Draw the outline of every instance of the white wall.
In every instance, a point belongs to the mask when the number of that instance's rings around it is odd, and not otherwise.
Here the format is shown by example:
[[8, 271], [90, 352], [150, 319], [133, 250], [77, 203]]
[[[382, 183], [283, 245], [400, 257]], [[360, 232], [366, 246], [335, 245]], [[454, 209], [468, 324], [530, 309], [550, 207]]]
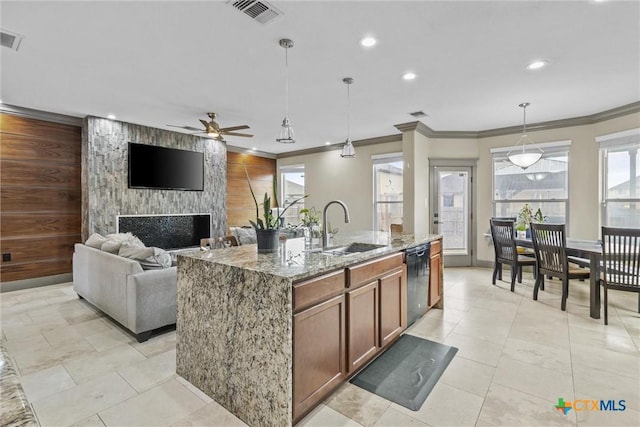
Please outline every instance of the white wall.
[[[409, 172], [414, 180], [412, 188], [408, 188], [405, 181], [405, 197], [412, 197], [414, 208], [411, 214], [405, 213], [405, 224], [412, 214], [413, 225], [424, 220], [419, 215], [429, 215], [428, 211], [421, 211], [418, 206], [429, 193], [427, 156], [431, 159], [478, 159], [476, 179], [476, 221], [477, 259], [481, 262], [493, 262], [493, 250], [483, 235], [488, 231], [489, 220], [493, 213], [492, 192], [492, 156], [489, 149], [496, 147], [512, 146], [518, 142], [519, 134], [477, 139], [449, 139], [427, 138], [415, 133], [395, 142], [367, 146], [356, 148], [356, 159], [350, 160], [340, 158], [339, 150], [278, 159], [278, 166], [304, 163], [306, 192], [309, 196], [307, 206], [315, 206], [319, 211], [331, 199], [341, 199], [347, 204], [351, 212], [352, 224], [344, 225], [340, 207], [330, 207], [330, 220], [333, 227], [337, 226], [342, 230], [372, 229], [373, 184], [371, 155], [398, 152], [407, 147], [413, 147], [409, 157], [419, 156], [413, 166], [420, 169]], [[599, 239], [599, 152], [595, 137], [640, 127], [640, 112], [594, 124], [527, 133], [537, 143], [565, 140], [572, 140], [569, 152], [569, 235], [576, 238]]]
[[328, 218], [332, 227], [347, 231], [368, 230], [373, 229], [373, 169], [371, 156], [375, 154], [382, 154], [398, 152], [402, 151], [400, 135], [397, 142], [386, 143], [356, 147], [356, 157], [352, 159], [340, 158], [340, 149], [312, 154], [277, 159], [278, 172], [281, 166], [300, 164], [305, 164], [305, 194], [310, 195], [305, 201], [305, 206], [310, 207], [314, 206], [321, 215], [323, 207], [330, 201], [337, 199], [343, 201], [349, 208], [351, 220], [350, 224], [345, 224], [343, 210], [338, 206], [331, 206], [328, 210]]

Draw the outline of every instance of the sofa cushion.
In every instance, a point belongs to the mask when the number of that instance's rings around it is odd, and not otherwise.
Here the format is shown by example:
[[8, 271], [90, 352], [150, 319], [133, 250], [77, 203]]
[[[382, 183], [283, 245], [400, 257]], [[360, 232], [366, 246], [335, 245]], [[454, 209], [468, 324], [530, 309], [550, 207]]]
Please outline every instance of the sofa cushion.
[[129, 232], [127, 233], [122, 233], [108, 234], [106, 237], [106, 241], [102, 244], [101, 249], [106, 252], [117, 254], [119, 253], [120, 248], [123, 244], [127, 244], [128, 246], [141, 247], [145, 246], [143, 242], [131, 233]]
[[84, 244], [88, 246], [97, 249], [101, 249], [102, 245], [107, 241], [107, 238], [103, 236], [98, 233], [93, 233], [87, 240]]
[[231, 227], [231, 232], [237, 239], [240, 245], [253, 244], [257, 243], [256, 233], [254, 228]]
[[161, 269], [171, 267], [172, 263], [171, 255], [162, 249], [154, 247], [143, 247], [133, 246], [126, 242], [121, 245], [118, 254], [121, 256], [138, 261], [144, 270]]

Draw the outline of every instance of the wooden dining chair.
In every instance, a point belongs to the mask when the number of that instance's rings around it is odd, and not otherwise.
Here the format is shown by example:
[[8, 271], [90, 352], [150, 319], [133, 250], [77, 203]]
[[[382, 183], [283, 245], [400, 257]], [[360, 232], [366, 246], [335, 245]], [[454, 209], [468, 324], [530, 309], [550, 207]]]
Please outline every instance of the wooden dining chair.
[[640, 312], [640, 229], [636, 228], [618, 228], [602, 226], [602, 245], [603, 259], [601, 280], [604, 290], [604, 324], [608, 325], [608, 290], [611, 289], [638, 293], [638, 312]]
[[496, 284], [496, 278], [501, 271], [502, 265], [511, 265], [511, 291], [514, 292], [515, 288], [515, 281], [517, 276], [518, 283], [522, 283], [522, 267], [528, 265], [535, 266], [535, 259], [518, 254], [515, 238], [515, 222], [511, 220], [506, 220], [490, 219], [490, 226], [493, 241], [495, 256], [494, 269], [492, 277], [492, 284]]
[[531, 236], [535, 254], [537, 271], [533, 294], [533, 299], [537, 301], [539, 288], [544, 290], [544, 281], [546, 276], [559, 278], [562, 283], [562, 293], [561, 310], [566, 311], [566, 303], [569, 293], [569, 280], [574, 279], [580, 279], [584, 280], [590, 278], [590, 269], [574, 267], [569, 264], [566, 252], [566, 243], [565, 224], [555, 224], [531, 223]]

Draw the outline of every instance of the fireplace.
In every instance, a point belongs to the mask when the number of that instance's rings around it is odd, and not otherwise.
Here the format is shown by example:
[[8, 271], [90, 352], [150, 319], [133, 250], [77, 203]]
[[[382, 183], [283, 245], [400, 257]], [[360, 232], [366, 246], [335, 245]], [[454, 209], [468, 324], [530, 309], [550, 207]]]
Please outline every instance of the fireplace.
[[201, 238], [207, 238], [211, 236], [211, 213], [198, 213], [194, 214], [169, 214], [147, 215], [117, 215], [117, 232], [121, 233], [130, 232], [136, 236], [148, 247], [158, 247], [166, 250], [179, 249], [191, 247], [199, 247]]

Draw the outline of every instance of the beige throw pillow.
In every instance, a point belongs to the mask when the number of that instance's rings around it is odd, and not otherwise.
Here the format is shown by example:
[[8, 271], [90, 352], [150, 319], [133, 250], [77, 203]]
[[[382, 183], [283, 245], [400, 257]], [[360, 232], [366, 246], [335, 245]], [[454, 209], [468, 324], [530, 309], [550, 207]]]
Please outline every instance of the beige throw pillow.
[[142, 268], [146, 270], [153, 269], [161, 269], [171, 267], [172, 261], [170, 254], [160, 248], [152, 247], [140, 247], [132, 246], [124, 242], [119, 250], [119, 255], [139, 262]]
[[97, 249], [101, 249], [102, 245], [106, 242], [107, 238], [103, 236], [98, 233], [93, 233], [87, 240], [84, 244], [88, 246]]

